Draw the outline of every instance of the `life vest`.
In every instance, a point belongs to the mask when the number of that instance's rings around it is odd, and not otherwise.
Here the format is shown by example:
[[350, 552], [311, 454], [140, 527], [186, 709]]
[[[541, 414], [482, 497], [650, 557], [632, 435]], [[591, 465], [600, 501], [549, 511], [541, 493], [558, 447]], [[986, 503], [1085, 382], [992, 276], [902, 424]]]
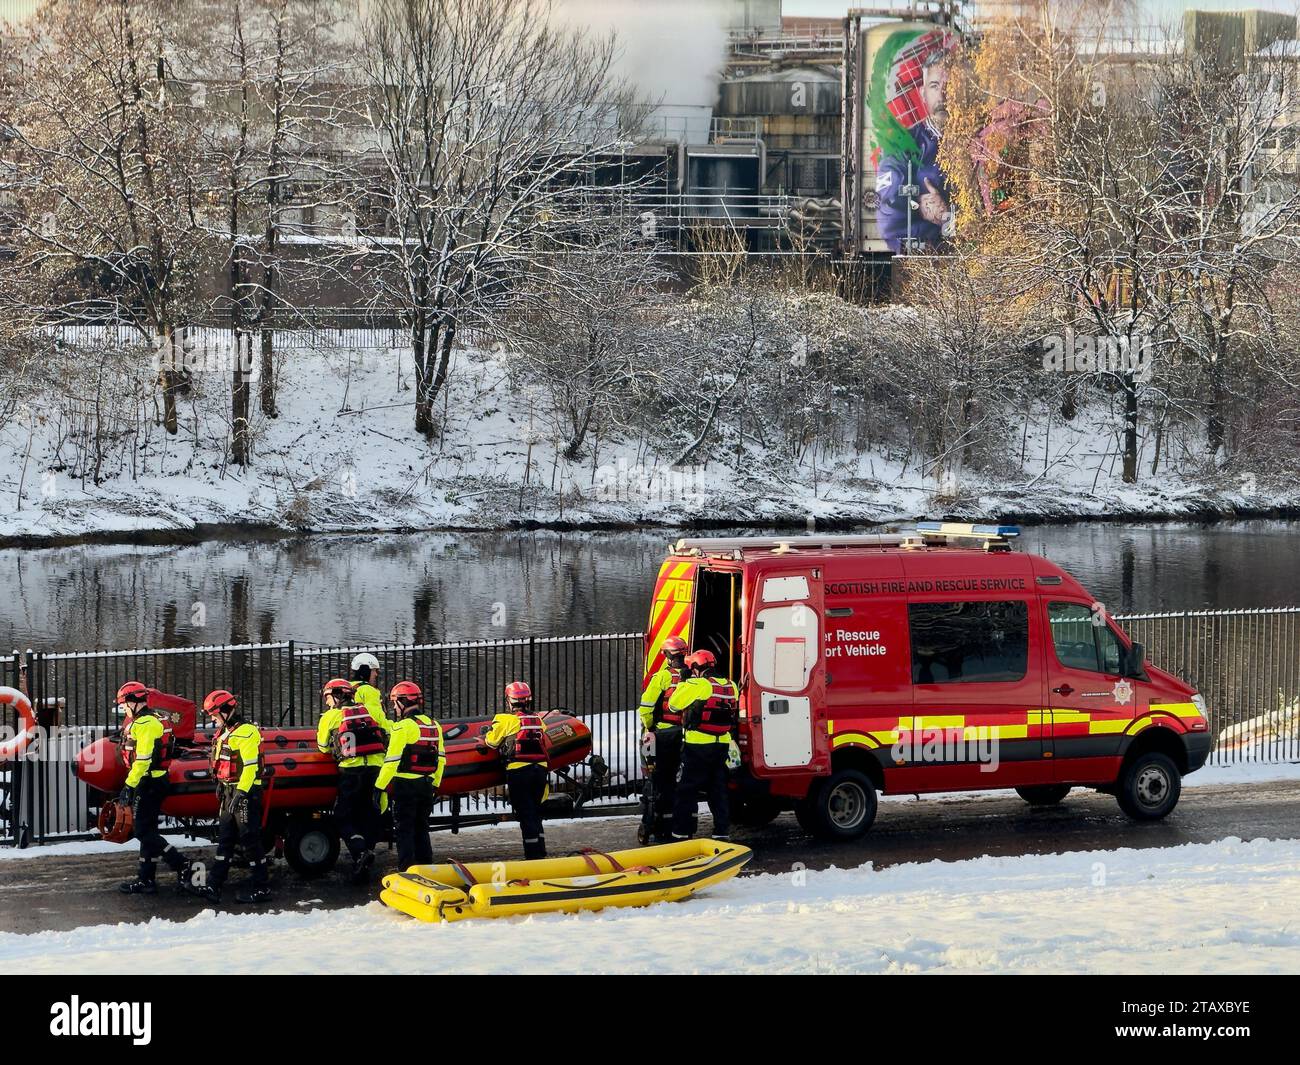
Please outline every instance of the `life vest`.
[[336, 759], [341, 760], [383, 753], [387, 747], [382, 728], [364, 705], [352, 705], [342, 708], [340, 722], [331, 738], [331, 749]]
[[151, 761], [151, 771], [164, 770], [168, 768], [173, 760], [175, 748], [175, 740], [169, 715], [164, 718], [149, 714], [133, 717], [126, 730], [126, 742], [120, 745], [121, 758], [129, 770], [136, 759], [136, 745], [133, 729], [135, 723], [145, 716], [154, 717], [164, 729], [156, 740]]
[[421, 775], [430, 775], [436, 773], [439, 763], [439, 752], [441, 732], [440, 725], [427, 719], [422, 720], [417, 717], [419, 732], [418, 738], [404, 747], [399, 768], [399, 772]]
[[509, 762], [541, 763], [547, 761], [546, 732], [540, 717], [532, 713], [517, 714], [520, 723], [519, 730], [502, 744], [502, 754]]
[[673, 694], [682, 681], [682, 670], [667, 666], [671, 681], [661, 693], [656, 713], [657, 722], [673, 725], [680, 725], [682, 721], [682, 711], [670, 709], [669, 702]]
[[729, 734], [735, 725], [738, 708], [738, 701], [731, 681], [707, 677], [712, 689], [708, 697], [693, 704], [686, 713], [686, 729], [714, 736]]
[[241, 755], [231, 747], [227, 741], [233, 730], [220, 733], [213, 745], [210, 765], [214, 779], [220, 784], [232, 784], [238, 782], [245, 767], [244, 761]]

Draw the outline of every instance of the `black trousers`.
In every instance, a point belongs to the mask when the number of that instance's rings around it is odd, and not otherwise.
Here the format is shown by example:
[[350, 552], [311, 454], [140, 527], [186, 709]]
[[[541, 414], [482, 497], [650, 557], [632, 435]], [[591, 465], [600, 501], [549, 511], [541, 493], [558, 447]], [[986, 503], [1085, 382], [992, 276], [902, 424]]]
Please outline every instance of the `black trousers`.
[[654, 795], [654, 832], [661, 835], [667, 832], [668, 824], [674, 813], [678, 778], [682, 755], [683, 740], [681, 728], [655, 729], [655, 762], [652, 772]]
[[432, 865], [433, 856], [428, 823], [434, 799], [433, 779], [429, 776], [412, 779], [398, 776], [393, 779], [391, 798], [399, 869], [405, 870], [414, 865]]
[[725, 836], [729, 834], [728, 759], [728, 743], [714, 743], [704, 744], [683, 743], [680, 778], [678, 785], [671, 832], [676, 837], [690, 837], [695, 830], [698, 799], [702, 794], [707, 801], [713, 820], [713, 836]]
[[157, 859], [162, 858], [173, 871], [178, 871], [184, 866], [184, 858], [181, 853], [167, 843], [159, 828], [162, 804], [171, 790], [168, 779], [165, 775], [160, 777], [144, 777], [135, 790], [133, 809], [133, 834], [140, 844], [140, 879], [153, 881]]
[[254, 787], [247, 793], [247, 801], [239, 802], [239, 794], [233, 786], [223, 784], [220, 794], [216, 860], [207, 880], [209, 886], [220, 889], [227, 879], [237, 846], [241, 848], [251, 871], [252, 882], [256, 886], [265, 886], [268, 881], [267, 861], [263, 843], [263, 788]]
[[365, 851], [373, 850], [379, 835], [379, 813], [375, 810], [373, 795], [379, 771], [379, 766], [360, 766], [340, 770], [337, 796], [334, 811], [341, 837], [351, 856], [355, 859]]
[[506, 771], [506, 779], [508, 797], [514, 813], [520, 824], [523, 841], [525, 859], [529, 860], [547, 857], [541, 809], [546, 790], [549, 773], [545, 765], [533, 764]]

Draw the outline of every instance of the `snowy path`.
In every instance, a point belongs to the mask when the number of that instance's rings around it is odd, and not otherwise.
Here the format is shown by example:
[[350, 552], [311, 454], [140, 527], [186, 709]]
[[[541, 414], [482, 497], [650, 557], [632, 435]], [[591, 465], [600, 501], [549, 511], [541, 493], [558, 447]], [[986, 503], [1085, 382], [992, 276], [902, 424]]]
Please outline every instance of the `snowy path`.
[[1133, 849], [968, 860], [761, 876], [734, 880], [688, 902], [636, 910], [435, 926], [418, 924], [375, 903], [344, 910], [258, 915], [202, 912], [187, 921], [92, 926], [68, 932], [0, 936], [0, 958], [9, 971], [44, 973], [257, 971], [266, 972], [764, 972], [1296, 972], [1300, 965], [1300, 841], [1229, 840], [1150, 851]]

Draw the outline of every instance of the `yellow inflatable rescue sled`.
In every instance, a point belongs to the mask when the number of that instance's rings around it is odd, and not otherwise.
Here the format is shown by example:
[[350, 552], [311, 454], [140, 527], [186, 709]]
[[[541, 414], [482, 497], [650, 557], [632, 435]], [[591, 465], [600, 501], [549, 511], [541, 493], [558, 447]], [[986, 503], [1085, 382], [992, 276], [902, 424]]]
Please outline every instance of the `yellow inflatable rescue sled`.
[[527, 861], [417, 866], [384, 877], [380, 898], [385, 904], [421, 920], [431, 922], [552, 912], [568, 913], [612, 907], [640, 906], [683, 899], [697, 891], [735, 876], [753, 858], [751, 849], [726, 842], [699, 839], [609, 853], [586, 851], [574, 856]]

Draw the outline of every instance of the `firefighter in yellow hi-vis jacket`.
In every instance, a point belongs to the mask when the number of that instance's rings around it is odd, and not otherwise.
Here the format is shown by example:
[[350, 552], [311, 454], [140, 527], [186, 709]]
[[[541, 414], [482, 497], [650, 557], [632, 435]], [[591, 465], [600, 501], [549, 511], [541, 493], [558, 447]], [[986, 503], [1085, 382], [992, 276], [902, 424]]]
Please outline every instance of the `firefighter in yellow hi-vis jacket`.
[[669, 824], [673, 812], [682, 745], [681, 715], [667, 705], [677, 686], [690, 675], [683, 662], [687, 649], [686, 641], [679, 637], [669, 637], [662, 642], [665, 665], [654, 674], [642, 695], [638, 713], [642, 727], [642, 748], [649, 773], [648, 786], [642, 796], [642, 822], [638, 832], [638, 842], [645, 845], [652, 841], [668, 842], [670, 837]]
[[134, 836], [141, 846], [136, 880], [122, 882], [118, 887], [125, 894], [157, 894], [155, 878], [157, 861], [160, 857], [177, 876], [177, 887], [182, 888], [186, 881], [188, 862], [184, 855], [166, 841], [158, 828], [162, 805], [169, 792], [168, 771], [173, 751], [173, 734], [169, 725], [156, 716], [148, 705], [148, 688], [140, 681], [127, 681], [117, 692], [117, 702], [127, 716], [121, 748], [129, 769], [125, 785], [117, 800], [120, 804], [132, 807]]
[[349, 679], [353, 685], [355, 701], [378, 716], [386, 716], [384, 708], [383, 697], [378, 687], [380, 675], [380, 664], [376, 656], [367, 652], [362, 652], [355, 655], [350, 662], [351, 675]]
[[421, 689], [414, 682], [404, 681], [394, 686], [389, 695], [393, 722], [384, 763], [377, 778], [374, 802], [376, 809], [382, 809], [382, 795], [391, 788], [394, 830], [400, 870], [405, 870], [414, 865], [431, 864], [433, 859], [429, 830], [429, 820], [435, 793], [445, 766], [445, 747], [440, 724], [421, 711], [424, 703]]
[[505, 687], [507, 711], [495, 715], [481, 746], [497, 751], [506, 765], [507, 794], [514, 813], [520, 824], [526, 860], [546, 858], [546, 850], [542, 817], [542, 806], [547, 796], [549, 775], [546, 734], [541, 718], [532, 711], [532, 691], [526, 682], [514, 681]]
[[353, 682], [336, 677], [325, 684], [322, 693], [326, 708], [319, 721], [317, 743], [320, 752], [333, 754], [339, 769], [339, 781], [334, 812], [340, 833], [352, 859], [351, 879], [358, 884], [365, 880], [374, 861], [374, 847], [381, 831], [380, 816], [373, 806], [375, 784], [387, 750], [391, 723], [381, 709], [368, 708], [356, 701]]
[[215, 690], [206, 697], [202, 710], [216, 722], [218, 731], [211, 750], [211, 766], [218, 790], [219, 816], [216, 859], [204, 882], [193, 885], [196, 893], [212, 902], [220, 902], [223, 888], [238, 844], [251, 870], [251, 883], [237, 893], [238, 902], [261, 903], [270, 899], [268, 865], [263, 844], [264, 805], [260, 730], [250, 722], [244, 721], [235, 696], [227, 690]]
[[685, 663], [695, 675], [679, 684], [669, 701], [671, 709], [682, 714], [684, 732], [681, 769], [672, 822], [672, 836], [675, 841], [690, 838], [696, 830], [696, 810], [701, 792], [707, 800], [713, 819], [713, 839], [729, 840], [730, 817], [728, 787], [728, 767], [732, 734], [738, 720], [739, 694], [734, 681], [718, 676], [716, 656], [708, 650], [699, 650], [686, 658]]

